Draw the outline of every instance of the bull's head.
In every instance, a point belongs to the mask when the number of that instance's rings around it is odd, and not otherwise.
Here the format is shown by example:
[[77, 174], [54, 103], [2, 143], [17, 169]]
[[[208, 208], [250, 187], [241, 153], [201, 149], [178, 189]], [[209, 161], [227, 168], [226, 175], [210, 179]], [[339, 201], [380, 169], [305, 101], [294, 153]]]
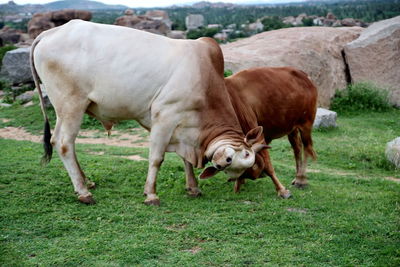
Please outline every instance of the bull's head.
[[208, 154], [213, 166], [207, 168], [200, 174], [200, 178], [203, 179], [210, 178], [220, 171], [224, 171], [230, 178], [239, 178], [246, 170], [254, 165], [257, 152], [269, 147], [263, 143], [263, 134], [262, 136], [263, 129], [260, 125], [247, 133], [242, 143], [235, 143], [224, 140], [218, 141], [211, 145]]

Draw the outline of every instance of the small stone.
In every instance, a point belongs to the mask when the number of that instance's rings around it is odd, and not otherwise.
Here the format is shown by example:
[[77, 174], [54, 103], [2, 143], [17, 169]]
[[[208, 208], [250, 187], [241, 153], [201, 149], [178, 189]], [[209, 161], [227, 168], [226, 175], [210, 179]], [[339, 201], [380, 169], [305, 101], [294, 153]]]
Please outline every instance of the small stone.
[[5, 103], [0, 103], [0, 106], [3, 107], [10, 107], [13, 105]]
[[387, 143], [386, 147], [385, 154], [388, 160], [389, 161], [395, 165], [396, 167], [400, 169], [400, 137], [398, 137], [393, 140]]
[[313, 126], [313, 128], [328, 128], [333, 127], [333, 128], [337, 127], [336, 121], [337, 117], [337, 113], [333, 111], [328, 110], [323, 108], [318, 108], [317, 111]]
[[33, 99], [34, 93], [35, 95], [34, 91], [28, 91], [22, 94], [17, 96], [16, 99], [17, 101], [21, 101], [23, 104], [29, 102]]
[[26, 103], [22, 106], [25, 107], [29, 107], [34, 105], [34, 102], [32, 101], [30, 101]]

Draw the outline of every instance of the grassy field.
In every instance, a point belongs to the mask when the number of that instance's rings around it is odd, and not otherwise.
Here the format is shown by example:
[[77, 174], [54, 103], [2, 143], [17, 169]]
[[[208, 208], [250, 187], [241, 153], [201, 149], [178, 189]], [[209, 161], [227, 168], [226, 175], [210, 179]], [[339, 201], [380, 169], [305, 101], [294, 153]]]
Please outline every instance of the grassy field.
[[[98, 204], [88, 207], [77, 202], [68, 176], [57, 155], [46, 168], [39, 165], [43, 147], [37, 143], [0, 139], [0, 266], [255, 266], [400, 266], [400, 171], [387, 163], [383, 153], [387, 142], [400, 135], [400, 109], [386, 112], [357, 114], [339, 116], [337, 129], [315, 131], [313, 135], [319, 161], [309, 163], [310, 186], [302, 191], [288, 186], [294, 176], [295, 167], [291, 149], [286, 139], [275, 140], [272, 144], [271, 155], [276, 171], [282, 182], [291, 189], [293, 198], [286, 200], [279, 199], [269, 178], [246, 182], [239, 194], [233, 194], [233, 184], [226, 182], [226, 177], [221, 173], [214, 179], [199, 181], [204, 196], [194, 199], [186, 197], [183, 164], [175, 154], [168, 154], [161, 170], [157, 187], [161, 201], [161, 207], [150, 207], [143, 204], [143, 190], [147, 169], [147, 161], [131, 161], [117, 156], [135, 154], [148, 157], [147, 149], [114, 147], [99, 145], [77, 145], [78, 156], [85, 172], [98, 186], [93, 192]], [[43, 123], [38, 107], [22, 108], [16, 105], [10, 108], [0, 108], [0, 118], [13, 119], [7, 122], [0, 122], [0, 128], [7, 126], [23, 126], [33, 133], [39, 133]], [[97, 128], [87, 118], [84, 126]], [[135, 124], [122, 124], [121, 129], [127, 129]], [[105, 151], [104, 155], [91, 155], [97, 151]]]

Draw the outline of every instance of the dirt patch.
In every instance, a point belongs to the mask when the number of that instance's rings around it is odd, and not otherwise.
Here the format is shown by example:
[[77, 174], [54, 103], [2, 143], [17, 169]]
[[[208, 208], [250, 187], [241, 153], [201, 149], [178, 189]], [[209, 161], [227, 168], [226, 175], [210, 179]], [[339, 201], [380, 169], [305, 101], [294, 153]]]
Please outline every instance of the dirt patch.
[[93, 155], [103, 155], [106, 153], [103, 151], [86, 151], [86, 153]]
[[395, 182], [400, 183], [400, 178], [390, 177], [385, 177], [386, 180], [394, 181]]
[[196, 246], [190, 249], [184, 250], [182, 251], [187, 252], [194, 254], [195, 254], [201, 251], [203, 249], [200, 247]]
[[144, 161], [148, 160], [138, 155], [132, 155], [130, 156], [120, 156], [118, 157], [124, 158], [135, 161]]
[[321, 173], [321, 170], [313, 169], [309, 168], [308, 167], [307, 172], [312, 173]]
[[308, 209], [291, 208], [290, 208], [285, 209], [290, 212], [293, 212], [305, 214], [308, 212]]
[[10, 127], [6, 127], [4, 128], [0, 128], [0, 138], [17, 140], [20, 141], [26, 141], [37, 142], [37, 143], [41, 142], [42, 138], [40, 136], [36, 136], [29, 133], [22, 128]]
[[[108, 137], [106, 133], [98, 131], [91, 130], [87, 131], [81, 131], [76, 139], [76, 143], [81, 144], [101, 144], [113, 146], [124, 147], [128, 147], [141, 148], [148, 147], [149, 143], [147, 137], [142, 137], [139, 133], [131, 134], [123, 132], [114, 131], [112, 136]], [[23, 128], [11, 127], [6, 127], [4, 128], [0, 128], [0, 138], [18, 140], [22, 141], [41, 142], [42, 138], [41, 136], [32, 135]]]
[[2, 123], [6, 123], [12, 121], [10, 119], [0, 118], [0, 120]]

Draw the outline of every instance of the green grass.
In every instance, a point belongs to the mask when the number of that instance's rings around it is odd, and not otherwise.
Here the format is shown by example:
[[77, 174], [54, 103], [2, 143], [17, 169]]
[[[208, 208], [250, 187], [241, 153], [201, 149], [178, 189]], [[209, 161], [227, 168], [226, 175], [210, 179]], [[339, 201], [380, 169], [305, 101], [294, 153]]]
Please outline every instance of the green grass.
[[[41, 134], [43, 131], [43, 122], [44, 124], [43, 116], [40, 110], [38, 98], [34, 98], [35, 105], [29, 107], [23, 108], [17, 103], [14, 103], [12, 107], [0, 109], [0, 118], [8, 118], [12, 120], [5, 123], [0, 122], [0, 126], [5, 127], [18, 127], [22, 126], [29, 132], [35, 134]], [[102, 130], [104, 129], [100, 122], [93, 118], [85, 114], [82, 125], [81, 129], [93, 129]], [[123, 131], [126, 130], [140, 127], [136, 121], [122, 121], [115, 125], [114, 129]], [[51, 126], [54, 128], [56, 121], [56, 117], [55, 112], [53, 108], [48, 108], [46, 112], [47, 112], [50, 122]]]
[[[111, 147], [99, 145], [77, 145], [78, 156], [85, 173], [99, 185], [93, 192], [98, 203], [93, 206], [86, 206], [77, 202], [68, 176], [57, 155], [45, 169], [39, 165], [42, 149], [41, 144], [0, 139], [0, 266], [251, 266], [399, 266], [400, 262], [400, 184], [385, 178], [389, 177], [400, 179], [400, 172], [386, 162], [383, 155], [386, 143], [400, 135], [400, 110], [391, 110], [383, 113], [372, 112], [339, 116], [337, 129], [314, 131], [313, 135], [318, 161], [310, 163], [310, 186], [302, 191], [288, 186], [294, 175], [294, 162], [290, 146], [286, 139], [272, 141], [271, 157], [280, 181], [291, 189], [294, 198], [286, 200], [279, 199], [269, 178], [249, 181], [243, 186], [240, 194], [233, 194], [233, 184], [227, 182], [223, 173], [212, 179], [200, 181], [203, 196], [196, 199], [186, 197], [183, 163], [174, 153], [168, 153], [161, 169], [157, 186], [161, 207], [148, 207], [143, 204], [143, 190], [147, 169], [147, 161], [131, 161], [117, 156], [135, 154], [148, 158], [148, 149]], [[15, 118], [7, 123], [0, 123], [0, 128], [9, 124], [28, 127], [33, 133], [41, 130], [43, 122], [37, 106], [25, 110], [16, 105], [8, 109], [0, 108], [0, 118]], [[88, 151], [105, 151], [104, 155], [90, 155]]]

